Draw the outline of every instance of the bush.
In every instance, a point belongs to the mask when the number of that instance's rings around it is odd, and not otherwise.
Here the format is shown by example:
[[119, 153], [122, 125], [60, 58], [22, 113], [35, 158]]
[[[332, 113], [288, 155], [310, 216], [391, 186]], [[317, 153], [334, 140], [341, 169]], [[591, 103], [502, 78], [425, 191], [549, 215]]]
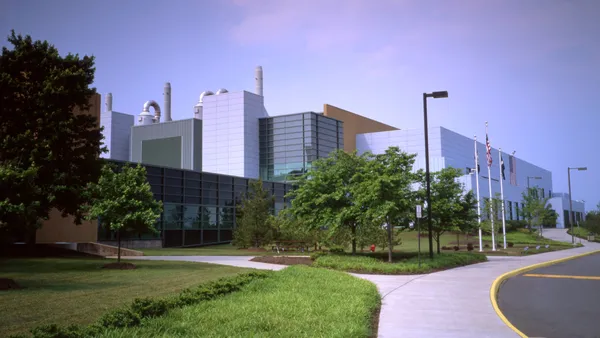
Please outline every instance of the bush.
[[507, 242], [507, 246], [511, 248], [514, 247], [514, 243], [512, 242]]
[[311, 260], [313, 261], [317, 259], [322, 256], [326, 255], [329, 253], [321, 252], [313, 252], [310, 256]]
[[[86, 327], [82, 327], [74, 325], [68, 326], [59, 326], [55, 324], [40, 326], [31, 330], [32, 338], [90, 338], [98, 336], [102, 328], [122, 328], [140, 326], [142, 319], [162, 316], [172, 309], [194, 304], [221, 296], [239, 290], [244, 286], [256, 279], [261, 279], [270, 276], [270, 272], [255, 271], [206, 283], [194, 288], [184, 290], [177, 296], [164, 299], [138, 298], [128, 307], [111, 311], [102, 316], [97, 323]], [[15, 336], [21, 338], [28, 337], [25, 335]]]
[[460, 249], [459, 246], [455, 246], [453, 247], [454, 251], [458, 251]]
[[343, 253], [345, 252], [344, 247], [340, 246], [332, 246], [329, 250], [330, 253]]
[[441, 249], [444, 250], [450, 250], [450, 247], [444, 246], [442, 246]]
[[472, 243], [468, 243], [467, 246], [467, 250], [469, 251], [473, 251], [474, 249], [474, 247]]

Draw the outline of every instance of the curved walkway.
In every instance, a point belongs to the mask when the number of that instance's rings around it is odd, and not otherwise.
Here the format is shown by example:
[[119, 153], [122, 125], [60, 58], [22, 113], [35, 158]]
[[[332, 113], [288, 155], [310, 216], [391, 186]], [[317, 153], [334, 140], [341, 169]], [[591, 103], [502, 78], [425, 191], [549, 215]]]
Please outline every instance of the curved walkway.
[[[521, 257], [492, 257], [486, 262], [425, 275], [395, 276], [353, 274], [375, 283], [383, 297], [379, 326], [379, 337], [385, 338], [402, 337], [517, 337], [519, 336], [503, 323], [494, 310], [490, 301], [490, 288], [495, 279], [505, 273], [523, 267], [534, 264], [571, 256], [591, 251], [600, 250], [600, 243], [592, 243], [582, 240], [584, 247]], [[172, 260], [203, 262], [261, 269], [280, 270], [286, 266], [248, 261], [253, 257], [209, 256], [142, 256], [129, 259]], [[566, 234], [566, 229], [545, 229], [544, 234], [547, 238], [564, 241], [571, 241], [571, 236]]]

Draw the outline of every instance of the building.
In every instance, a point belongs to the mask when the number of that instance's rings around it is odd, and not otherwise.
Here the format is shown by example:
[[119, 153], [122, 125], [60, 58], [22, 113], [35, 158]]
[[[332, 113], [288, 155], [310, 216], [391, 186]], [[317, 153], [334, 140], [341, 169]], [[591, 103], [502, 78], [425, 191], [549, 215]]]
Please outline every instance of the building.
[[[424, 136], [422, 130], [401, 130], [328, 104], [324, 105], [323, 112], [306, 112], [274, 116], [269, 115], [264, 106], [262, 67], [255, 69], [255, 89], [254, 93], [243, 90], [231, 92], [223, 88], [216, 91], [204, 90], [199, 96], [198, 102], [190, 111], [189, 118], [173, 121], [171, 117], [171, 84], [165, 83], [162, 108], [155, 100], [144, 102], [141, 113], [137, 117], [112, 110], [112, 94], [106, 95], [106, 107], [100, 115], [100, 96], [96, 95], [90, 112], [99, 118], [104, 129], [105, 140], [109, 151], [104, 157], [118, 163], [142, 163], [148, 169], [148, 178], [157, 199], [164, 201], [165, 209], [156, 226], [160, 233], [158, 236], [140, 236], [133, 242], [135, 246], [189, 246], [229, 242], [236, 224], [236, 206], [242, 193], [247, 190], [249, 180], [261, 178], [275, 199], [273, 212], [281, 210], [288, 201], [284, 197], [291, 187], [288, 183], [311, 168], [313, 161], [328, 156], [334, 150], [382, 153], [390, 146], [398, 146], [404, 151], [417, 154], [415, 169], [424, 169]], [[522, 194], [528, 186], [536, 187], [542, 197], [553, 197], [550, 201], [559, 214], [559, 227], [563, 226], [568, 197], [553, 192], [551, 172], [517, 157], [512, 154], [502, 154], [502, 162], [506, 161], [502, 178], [498, 149], [492, 149], [493, 164], [489, 175], [487, 169], [485, 145], [442, 127], [429, 129], [431, 172], [451, 166], [465, 171], [460, 179], [467, 189], [477, 190], [477, 182], [481, 198], [489, 198], [488, 177], [491, 176], [493, 197], [499, 193], [502, 180], [507, 220], [518, 220], [523, 207]], [[96, 222], [77, 229], [68, 218], [59, 221], [53, 216], [51, 225], [39, 230], [40, 239], [51, 242], [111, 242], [113, 235], [97, 228]], [[576, 217], [583, 218], [583, 202], [574, 202]], [[478, 149], [479, 164], [475, 165], [474, 146]], [[66, 225], [59, 230], [55, 224]], [[480, 167], [479, 173], [471, 168]]]
[[[480, 170], [476, 175], [473, 169], [475, 165], [475, 140], [442, 127], [434, 127], [429, 129], [429, 145], [430, 171], [435, 172], [448, 167], [464, 170], [464, 174], [460, 179], [466, 190], [472, 190], [476, 192], [478, 182], [481, 200], [490, 197], [485, 143], [477, 142], [478, 166]], [[530, 187], [536, 187], [541, 198], [548, 198], [559, 195], [552, 192], [552, 172], [517, 157], [513, 154], [502, 153], [502, 159], [505, 168], [503, 177], [500, 167], [501, 160], [498, 149], [492, 147], [491, 154], [493, 163], [490, 168], [493, 198], [500, 195], [500, 181], [502, 179], [505, 205], [506, 220], [517, 220], [521, 218], [519, 211], [523, 209], [522, 194]], [[405, 152], [417, 154], [415, 161], [414, 170], [425, 169], [425, 155], [424, 130], [393, 130], [389, 131], [361, 134], [357, 135], [356, 140], [357, 149], [360, 154], [369, 151], [375, 154], [382, 153], [391, 146], [397, 146]], [[559, 214], [559, 221], [556, 227], [564, 227], [560, 220], [564, 209], [556, 198], [551, 198], [549, 202], [554, 210]], [[578, 207], [583, 211], [583, 204], [579, 202]], [[482, 215], [486, 215], [487, 211], [482, 209]]]
[[[84, 221], [79, 225], [75, 225], [73, 216], [62, 217], [60, 212], [56, 209], [52, 209], [49, 215], [49, 219], [43, 222], [41, 227], [36, 232], [36, 243], [41, 244], [63, 242], [77, 243], [90, 242], [96, 242], [97, 238], [97, 221]], [[100, 94], [94, 94], [90, 99], [90, 108], [86, 111], [82, 111], [75, 109], [74, 114], [90, 114], [94, 116], [100, 121], [101, 103], [101, 98]]]
[[557, 223], [557, 228], [570, 228], [572, 219], [575, 221], [573, 225], [576, 226], [580, 222], [585, 221], [585, 203], [581, 201], [572, 200], [572, 214], [573, 218], [569, 217], [570, 213], [569, 194], [567, 193], [553, 193], [552, 197], [549, 201], [553, 208], [558, 214]]
[[[163, 212], [156, 224], [157, 234], [142, 234], [130, 236], [122, 243], [126, 247], [181, 247], [223, 243], [231, 241], [237, 222], [237, 208], [241, 201], [243, 195], [247, 193], [251, 179], [203, 172], [144, 164], [155, 199], [163, 202]], [[291, 185], [282, 183], [263, 182], [263, 186], [273, 197], [273, 212], [279, 212], [284, 206], [286, 202], [285, 196], [291, 189]], [[116, 245], [115, 234], [99, 226], [97, 232], [98, 241], [105, 244]], [[130, 162], [110, 161], [120, 166]]]
[[260, 155], [260, 176], [263, 180], [276, 181], [293, 181], [297, 176], [301, 175], [309, 170], [313, 161], [319, 158], [326, 157], [333, 151], [339, 149], [344, 149], [344, 128], [342, 122], [314, 112], [302, 113], [280, 116], [260, 118], [259, 123]]

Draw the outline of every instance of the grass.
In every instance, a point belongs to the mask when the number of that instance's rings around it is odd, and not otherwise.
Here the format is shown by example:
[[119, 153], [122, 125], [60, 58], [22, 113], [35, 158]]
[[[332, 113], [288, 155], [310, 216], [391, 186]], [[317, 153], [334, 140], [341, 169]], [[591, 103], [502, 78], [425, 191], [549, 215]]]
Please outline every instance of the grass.
[[[209, 246], [189, 248], [175, 248], [141, 249], [145, 256], [259, 256], [286, 255], [290, 256], [299, 255], [305, 255], [310, 254], [293, 251], [284, 253], [277, 253], [270, 250], [270, 247], [265, 247], [266, 251], [251, 251], [237, 248], [229, 244], [222, 244]], [[570, 243], [558, 242], [543, 238], [540, 239], [536, 234], [517, 232], [508, 232], [506, 241], [515, 243], [515, 247], [511, 249], [507, 249], [505, 253], [516, 255], [522, 254], [522, 250], [525, 246], [549, 244], [553, 247], [552, 250], [570, 247]], [[419, 240], [416, 231], [407, 231], [400, 234], [402, 244], [394, 247], [394, 251], [411, 252], [418, 252]], [[445, 246], [454, 246], [457, 242], [463, 246], [468, 242], [478, 245], [478, 236], [467, 236], [463, 234], [458, 235], [450, 233], [444, 233], [440, 239], [440, 247]], [[428, 249], [428, 237], [421, 237], [421, 252], [426, 252]], [[483, 241], [491, 246], [491, 236], [483, 236]], [[488, 249], [485, 253], [497, 254]], [[386, 252], [378, 247], [376, 252]], [[502, 235], [496, 239], [501, 243]], [[363, 251], [369, 251], [368, 245]], [[422, 234], [426, 234], [426, 231], [422, 230]], [[434, 248], [436, 244], [434, 240]]]
[[342, 254], [318, 255], [314, 261], [313, 266], [326, 268], [343, 271], [359, 273], [380, 274], [415, 274], [426, 273], [487, 261], [486, 256], [476, 253], [447, 253], [435, 254], [433, 260], [429, 259], [426, 255], [421, 255], [421, 263], [419, 267], [418, 258], [414, 253], [394, 253], [393, 259], [393, 263], [386, 263], [387, 256], [379, 253], [374, 254], [360, 254], [356, 255]]
[[[277, 255], [281, 255], [281, 253], [270, 251], [271, 247], [266, 248], [268, 251], [251, 251], [244, 249], [240, 249], [230, 244], [218, 244], [220, 245], [215, 245], [199, 247], [185, 248], [167, 248], [145, 249], [136, 249], [143, 252], [145, 256], [254, 256]], [[306, 253], [293, 251], [285, 254], [289, 255], [306, 255]]]
[[372, 318], [380, 304], [380, 297], [374, 284], [343, 273], [301, 266], [293, 266], [285, 269], [265, 279], [253, 281], [239, 291], [217, 299], [175, 310], [160, 318], [145, 320], [141, 327], [126, 329], [107, 329], [100, 337], [108, 338], [151, 337], [326, 337], [367, 337], [373, 335]]
[[2, 312], [0, 319], [0, 337], [26, 331], [32, 327], [50, 323], [67, 324], [87, 324], [94, 321], [107, 311], [124, 304], [129, 304], [135, 297], [152, 296], [164, 296], [178, 292], [188, 287], [197, 285], [203, 282], [237, 274], [248, 269], [208, 264], [182, 262], [134, 261], [138, 268], [134, 270], [105, 270], [100, 266], [113, 260], [89, 258], [40, 258], [38, 259], [8, 259], [0, 262], [0, 276], [4, 278], [13, 278], [24, 290], [0, 291], [0, 301]]

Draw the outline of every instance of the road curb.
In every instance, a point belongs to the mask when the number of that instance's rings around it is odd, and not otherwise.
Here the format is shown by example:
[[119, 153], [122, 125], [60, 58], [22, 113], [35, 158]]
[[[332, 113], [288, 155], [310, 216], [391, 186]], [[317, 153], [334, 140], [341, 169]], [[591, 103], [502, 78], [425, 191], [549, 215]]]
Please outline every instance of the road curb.
[[512, 277], [532, 270], [556, 264], [578, 258], [594, 254], [600, 253], [600, 250], [597, 250], [585, 253], [562, 258], [545, 262], [534, 264], [511, 271], [504, 274], [495, 279], [490, 290], [490, 299], [495, 312], [506, 325], [522, 338], [529, 338], [525, 334], [516, 328], [504, 315], [500, 310], [497, 301], [498, 292], [503, 282]]

